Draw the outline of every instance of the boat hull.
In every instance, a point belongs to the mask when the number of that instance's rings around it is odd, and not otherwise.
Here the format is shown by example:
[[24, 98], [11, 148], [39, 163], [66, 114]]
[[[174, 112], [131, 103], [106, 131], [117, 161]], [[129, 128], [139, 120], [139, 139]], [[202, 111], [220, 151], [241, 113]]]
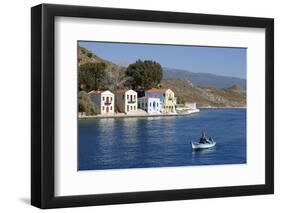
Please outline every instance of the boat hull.
[[193, 150], [194, 149], [205, 149], [214, 147], [216, 144], [216, 142], [208, 143], [197, 143], [191, 142]]

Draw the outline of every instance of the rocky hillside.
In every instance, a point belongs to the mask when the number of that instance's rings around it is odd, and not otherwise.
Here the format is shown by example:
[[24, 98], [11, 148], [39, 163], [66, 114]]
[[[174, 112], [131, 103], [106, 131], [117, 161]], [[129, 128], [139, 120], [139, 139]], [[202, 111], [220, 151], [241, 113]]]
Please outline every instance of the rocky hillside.
[[171, 88], [175, 93], [179, 97], [188, 102], [196, 102], [199, 107], [246, 107], [246, 91], [242, 89], [236, 85], [232, 87], [228, 88], [218, 89], [220, 88], [202, 87], [198, 87], [194, 85], [191, 81], [185, 79], [179, 78], [172, 78], [168, 79], [162, 79], [162, 86], [167, 88]]
[[101, 58], [94, 53], [90, 51], [83, 47], [78, 47], [78, 64], [79, 66], [84, 64], [87, 63], [95, 63], [102, 62], [109, 66], [117, 66], [117, 67], [119, 66], [111, 62]]
[[[172, 89], [177, 97], [183, 101], [192, 102], [196, 102], [199, 107], [246, 107], [246, 92], [244, 88], [239, 85], [232, 85], [227, 88], [207, 87], [208, 85], [203, 85], [199, 86], [191, 81], [185, 78], [174, 76], [167, 78], [167, 76], [162, 80], [161, 85], [163, 87]], [[94, 53], [82, 47], [78, 47], [78, 65], [80, 66], [86, 63], [97, 63], [101, 62], [106, 64], [106, 82], [105, 80], [106, 87], [112, 90], [118, 88], [126, 88], [126, 83], [128, 79], [125, 73], [126, 67], [120, 66], [111, 62], [101, 58]], [[164, 78], [165, 76], [165, 69], [164, 71]]]
[[87, 63], [98, 63], [102, 62], [102, 63], [106, 64], [106, 80], [105, 85], [106, 83], [109, 89], [123, 88], [125, 83], [127, 80], [125, 73], [126, 68], [122, 66], [117, 65], [111, 62], [101, 58], [94, 53], [90, 51], [83, 47], [78, 47], [78, 66], [80, 66]]

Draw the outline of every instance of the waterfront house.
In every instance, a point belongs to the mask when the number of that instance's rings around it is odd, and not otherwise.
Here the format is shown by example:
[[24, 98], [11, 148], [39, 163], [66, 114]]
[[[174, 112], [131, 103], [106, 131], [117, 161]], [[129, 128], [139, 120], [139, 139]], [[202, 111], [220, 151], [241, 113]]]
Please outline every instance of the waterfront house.
[[115, 96], [115, 101], [116, 109], [118, 112], [127, 113], [132, 113], [137, 112], [137, 92], [133, 90], [121, 89], [113, 91]]
[[146, 97], [159, 98], [160, 100], [161, 113], [176, 113], [176, 99], [174, 93], [171, 89], [161, 88], [153, 88], [144, 92]]
[[115, 109], [114, 96], [114, 94], [108, 90], [104, 91], [92, 91], [87, 94], [90, 96], [92, 102], [96, 104], [99, 108], [100, 110], [100, 114], [107, 114], [114, 113]]
[[183, 104], [177, 104], [176, 109], [178, 113], [194, 112], [199, 112], [198, 108], [197, 110], [196, 102], [186, 102]]
[[148, 113], [160, 113], [161, 107], [160, 99], [158, 98], [153, 97], [149, 97], [143, 96], [145, 97], [138, 98], [138, 108], [145, 110]]
[[185, 105], [187, 108], [192, 110], [197, 109], [196, 102], [186, 102]]

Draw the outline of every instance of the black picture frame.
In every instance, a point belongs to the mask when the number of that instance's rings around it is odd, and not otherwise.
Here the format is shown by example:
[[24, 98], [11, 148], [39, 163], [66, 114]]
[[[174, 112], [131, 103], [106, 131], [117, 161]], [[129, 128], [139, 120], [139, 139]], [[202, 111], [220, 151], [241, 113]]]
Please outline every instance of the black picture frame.
[[[270, 194], [274, 193], [274, 20], [270, 18], [263, 18], [216, 15], [172, 12], [139, 10], [106, 8], [98, 7], [74, 6], [46, 4], [42, 4], [31, 8], [31, 125], [31, 204], [42, 209], [51, 208], [69, 207], [114, 204], [165, 201], [204, 198], [216, 198], [220, 197]], [[266, 103], [265, 154], [265, 184], [257, 185], [216, 187], [212, 188], [186, 189], [155, 191], [121, 193], [65, 196], [57, 197], [54, 195], [55, 183], [54, 156], [55, 110], [54, 59], [55, 61], [54, 32], [54, 21], [57, 16], [69, 17], [92, 18], [154, 22], [191, 24], [264, 28], [266, 33], [265, 66]]]

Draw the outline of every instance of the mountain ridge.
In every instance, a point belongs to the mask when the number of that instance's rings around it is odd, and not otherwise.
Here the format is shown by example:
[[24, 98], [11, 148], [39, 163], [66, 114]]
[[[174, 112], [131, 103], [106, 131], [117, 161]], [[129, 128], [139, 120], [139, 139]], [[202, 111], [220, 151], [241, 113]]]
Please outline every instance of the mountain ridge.
[[207, 87], [226, 88], [233, 86], [233, 85], [237, 85], [244, 89], [246, 89], [246, 79], [235, 77], [219, 75], [208, 73], [202, 73], [204, 72], [198, 73], [187, 70], [163, 67], [163, 78], [165, 79], [169, 78], [174, 77], [184, 78], [192, 81], [194, 85], [199, 86]]

